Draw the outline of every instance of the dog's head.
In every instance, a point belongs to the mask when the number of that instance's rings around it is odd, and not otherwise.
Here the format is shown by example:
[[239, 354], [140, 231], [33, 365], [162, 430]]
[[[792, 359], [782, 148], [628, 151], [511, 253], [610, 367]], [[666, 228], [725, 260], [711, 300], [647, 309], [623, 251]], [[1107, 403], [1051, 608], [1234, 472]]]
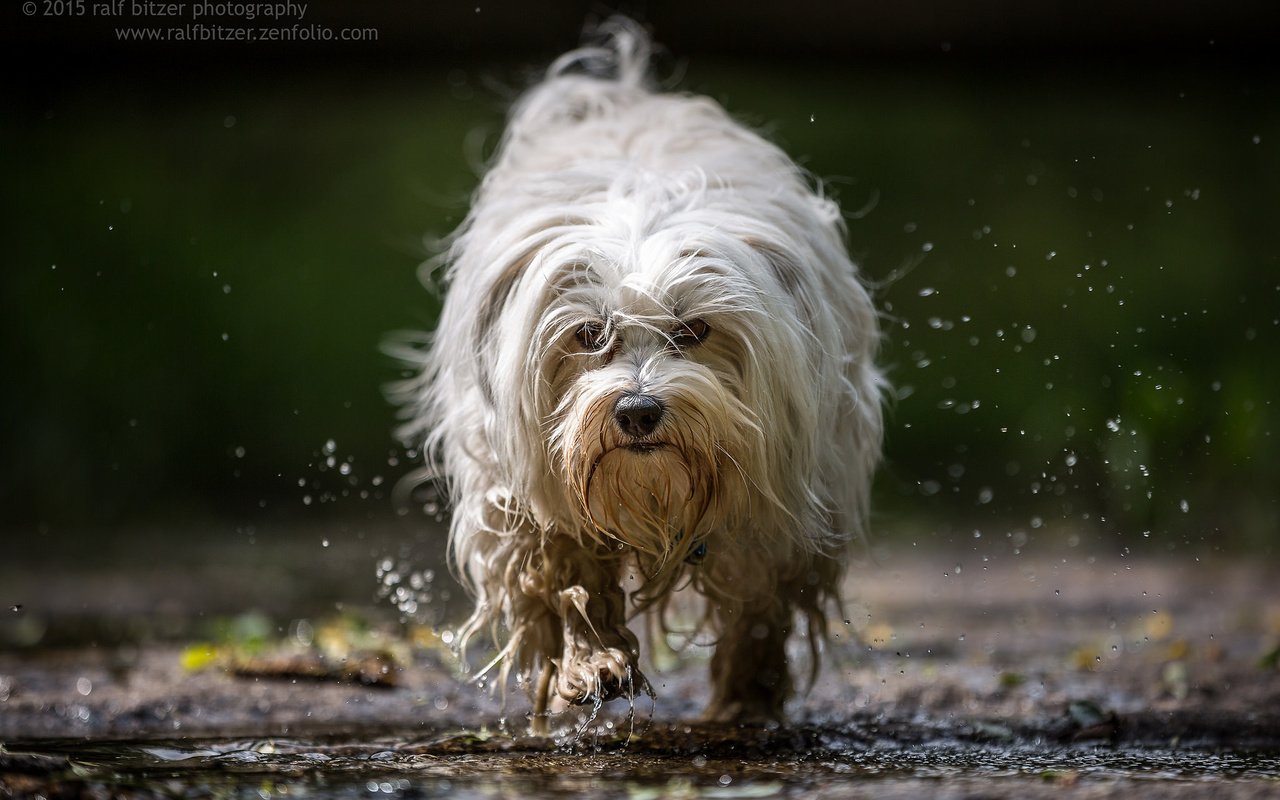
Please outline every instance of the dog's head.
[[762, 309], [754, 289], [732, 265], [732, 256], [670, 240], [614, 257], [573, 262], [556, 269], [548, 313], [558, 318], [538, 342], [544, 378], [548, 457], [587, 528], [631, 546], [657, 562], [687, 559], [710, 531], [746, 511], [748, 471], [762, 457], [752, 450], [764, 442], [766, 422], [752, 402], [752, 358]]
[[[639, 182], [598, 195], [593, 202], [531, 204], [518, 214], [491, 193], [453, 249], [454, 272], [483, 278], [453, 285], [449, 312], [472, 316], [442, 321], [436, 371], [465, 370], [473, 380], [441, 383], [476, 387], [467, 397], [437, 397], [437, 435], [480, 457], [537, 524], [636, 551], [650, 577], [701, 555], [710, 540], [726, 532], [762, 531], [778, 540], [820, 547], [841, 524], [832, 518], [844, 504], [831, 491], [862, 492], [863, 486], [831, 490], [832, 442], [849, 439], [847, 360], [857, 357], [874, 380], [875, 319], [832, 225], [813, 225], [814, 208], [791, 208], [782, 200], [694, 180], [676, 184]], [[848, 306], [823, 296], [834, 288], [858, 296], [855, 318], [839, 319]], [[858, 354], [848, 353], [849, 328], [868, 339]], [[878, 447], [878, 404], [872, 433], [863, 435], [867, 454]], [[864, 461], [869, 476], [872, 455], [844, 453], [844, 461]], [[847, 273], [832, 276], [832, 261]], [[816, 200], [797, 194], [792, 204]], [[865, 474], [848, 481], [865, 485]]]

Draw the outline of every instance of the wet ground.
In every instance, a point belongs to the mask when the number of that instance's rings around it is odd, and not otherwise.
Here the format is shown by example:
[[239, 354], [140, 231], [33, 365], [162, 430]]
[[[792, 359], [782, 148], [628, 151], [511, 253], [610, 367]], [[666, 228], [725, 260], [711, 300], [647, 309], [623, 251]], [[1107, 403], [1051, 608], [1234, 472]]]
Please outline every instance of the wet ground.
[[[37, 599], [7, 616], [0, 637], [0, 797], [541, 796], [688, 797], [1280, 797], [1280, 585], [1274, 565], [1243, 560], [1093, 558], [1081, 553], [924, 556], [902, 544], [851, 570], [847, 620], [832, 620], [832, 640], [820, 679], [791, 709], [791, 723], [772, 729], [705, 726], [694, 721], [707, 695], [703, 680], [707, 651], [656, 654], [663, 667], [648, 670], [658, 697], [564, 716], [550, 740], [527, 735], [524, 698], [514, 689], [506, 702], [459, 679], [441, 625], [402, 625], [363, 589], [303, 616], [317, 597], [297, 589], [310, 583], [284, 571], [259, 595], [250, 590], [269, 559], [163, 581], [158, 574], [119, 583], [99, 574], [5, 573], [5, 589]], [[349, 566], [377, 550], [362, 547], [332, 556], [361, 586], [374, 572]], [[272, 619], [266, 640], [249, 644], [246, 624]], [[150, 602], [164, 625], [140, 623]], [[304, 573], [326, 580], [325, 563], [310, 563]], [[278, 613], [246, 616], [240, 612], [265, 605]], [[326, 666], [372, 664], [365, 672]], [[201, 609], [205, 595], [222, 605]]]

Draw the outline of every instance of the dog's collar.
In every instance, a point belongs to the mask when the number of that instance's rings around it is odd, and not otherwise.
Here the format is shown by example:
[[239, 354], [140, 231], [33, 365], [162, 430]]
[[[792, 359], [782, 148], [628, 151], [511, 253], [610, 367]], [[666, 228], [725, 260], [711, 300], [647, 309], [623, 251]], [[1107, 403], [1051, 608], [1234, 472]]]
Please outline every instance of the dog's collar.
[[[708, 549], [705, 539], [697, 540], [694, 547], [686, 558], [685, 563], [694, 566], [700, 565], [705, 560]], [[684, 538], [684, 532], [682, 531], [676, 535], [675, 541], [678, 543]]]
[[690, 565], [696, 566], [702, 563], [706, 556], [707, 552], [707, 545], [705, 541], [699, 541], [689, 555], [685, 560]]

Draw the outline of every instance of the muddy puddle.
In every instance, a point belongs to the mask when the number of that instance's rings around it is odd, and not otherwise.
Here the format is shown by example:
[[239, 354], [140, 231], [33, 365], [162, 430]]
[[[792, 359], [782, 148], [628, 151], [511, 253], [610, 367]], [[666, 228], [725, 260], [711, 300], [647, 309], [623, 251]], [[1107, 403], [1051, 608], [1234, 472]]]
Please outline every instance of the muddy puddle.
[[880, 737], [873, 731], [828, 730], [819, 728], [745, 729], [657, 723], [648, 730], [548, 740], [528, 738], [509, 732], [453, 733], [411, 738], [389, 735], [355, 737], [109, 741], [54, 739], [9, 742], [0, 758], [6, 777], [0, 795], [60, 797], [163, 797], [200, 796], [232, 798], [389, 796], [398, 797], [623, 797], [632, 799], [667, 797], [749, 798], [768, 797], [911, 797], [943, 791], [955, 796], [1016, 797], [1051, 795], [1203, 796], [1260, 797], [1280, 795], [1280, 752], [1047, 744], [1041, 741], [989, 742], [944, 737], [921, 742]]

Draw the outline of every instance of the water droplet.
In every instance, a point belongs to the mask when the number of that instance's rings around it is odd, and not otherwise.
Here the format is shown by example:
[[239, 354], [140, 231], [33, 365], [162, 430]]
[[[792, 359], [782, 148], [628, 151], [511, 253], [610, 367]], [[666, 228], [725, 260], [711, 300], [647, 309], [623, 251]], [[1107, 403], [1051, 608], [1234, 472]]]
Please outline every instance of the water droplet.
[[1189, 513], [1189, 504], [1186, 499], [1182, 499], [1179, 504], [1180, 510], [1184, 513]]
[[79, 677], [76, 683], [76, 688], [78, 693], [83, 696], [88, 696], [92, 691], [93, 687], [92, 682], [86, 677]]
[[303, 619], [293, 621], [291, 628], [292, 638], [300, 645], [304, 647], [310, 647], [314, 639], [314, 629], [311, 623], [307, 620]]

